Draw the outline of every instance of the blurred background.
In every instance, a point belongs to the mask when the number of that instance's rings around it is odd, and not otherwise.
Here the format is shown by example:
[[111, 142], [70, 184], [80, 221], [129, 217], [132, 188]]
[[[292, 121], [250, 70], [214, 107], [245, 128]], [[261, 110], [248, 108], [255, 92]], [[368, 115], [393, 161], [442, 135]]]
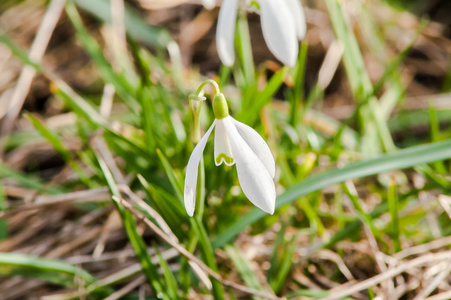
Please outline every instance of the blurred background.
[[[374, 83], [381, 78], [386, 70], [386, 65], [399, 54], [411, 46], [399, 69], [407, 100], [403, 101], [406, 106], [418, 109], [427, 107], [427, 95], [449, 91], [451, 83], [449, 77], [449, 49], [451, 4], [446, 1], [390, 1], [346, 1], [343, 6], [348, 10], [351, 22], [359, 22], [355, 29], [355, 34], [362, 46], [362, 53], [370, 78]], [[216, 22], [219, 7], [208, 10], [195, 1], [187, 1], [182, 5], [158, 4], [162, 1], [143, 0], [127, 2], [127, 9], [139, 16], [141, 21], [168, 32], [179, 46], [183, 67], [188, 70], [192, 68], [209, 77], [218, 73], [221, 63], [216, 52], [215, 35]], [[45, 57], [46, 63], [70, 85], [96, 95], [101, 94], [103, 88], [100, 83], [96, 85], [95, 71], [85, 50], [79, 44], [74, 36], [75, 32], [68, 19], [63, 14], [51, 37]], [[330, 25], [324, 2], [308, 1], [305, 5], [308, 32], [305, 40], [309, 47], [304, 84], [306, 93], [310, 92], [318, 79], [318, 73], [326, 53], [334, 39], [333, 29]], [[1, 25], [2, 31], [18, 44], [27, 49], [31, 46], [45, 10], [45, 2], [34, 2], [5, 0], [2, 4], [2, 14]], [[352, 105], [353, 101], [343, 66], [340, 65], [325, 92], [326, 113], [342, 119], [348, 117], [353, 109], [345, 105]], [[100, 40], [108, 35], [103, 25], [105, 18], [111, 18], [106, 14], [103, 2], [92, 4], [83, 0], [75, 2], [81, 7], [83, 19], [91, 33]], [[51, 113], [52, 101], [49, 81], [42, 75], [36, 78], [25, 104], [27, 110]], [[257, 66], [274, 59], [267, 47], [262, 35], [259, 16], [253, 12], [248, 15], [254, 61]], [[3, 58], [5, 67], [2, 76], [1, 89], [4, 103], [7, 103], [5, 91], [11, 88], [21, 68], [19, 63], [14, 64], [14, 59], [9, 60], [8, 50], [4, 49]], [[136, 23], [136, 29], [131, 26], [130, 30], [147, 49], [154, 52], [152, 35], [141, 34], [142, 30]], [[429, 23], [419, 35], [418, 29], [422, 20]], [[162, 6], [176, 6], [162, 9], [149, 9]], [[371, 18], [371, 22], [365, 22], [365, 18]], [[2, 105], [4, 111], [8, 106]], [[339, 106], [341, 109], [330, 109]]]

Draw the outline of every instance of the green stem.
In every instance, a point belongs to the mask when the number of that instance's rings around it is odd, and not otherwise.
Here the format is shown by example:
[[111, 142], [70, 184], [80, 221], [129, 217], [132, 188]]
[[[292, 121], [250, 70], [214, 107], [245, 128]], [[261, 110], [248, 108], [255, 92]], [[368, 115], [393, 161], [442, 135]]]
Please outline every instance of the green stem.
[[238, 50], [238, 54], [241, 65], [243, 69], [246, 85], [253, 85], [255, 82], [255, 72], [253, 56], [252, 52], [251, 41], [248, 23], [245, 12], [240, 12], [238, 19], [237, 28], [237, 37], [236, 42]]
[[290, 121], [293, 127], [296, 128], [299, 120], [302, 120], [305, 110], [304, 108], [300, 113], [299, 108], [299, 102], [301, 102], [304, 97], [304, 91], [303, 84], [304, 86], [305, 73], [306, 61], [308, 49], [308, 44], [305, 42], [300, 44], [301, 46], [295, 76], [295, 85], [293, 88], [291, 96], [291, 110]]
[[214, 86], [215, 90], [215, 94], [219, 94], [220, 93], [220, 89], [219, 86], [215, 80], [210, 79], [205, 81], [204, 81], [199, 87], [196, 91], [196, 95], [200, 95], [204, 87], [209, 83], [210, 83]]

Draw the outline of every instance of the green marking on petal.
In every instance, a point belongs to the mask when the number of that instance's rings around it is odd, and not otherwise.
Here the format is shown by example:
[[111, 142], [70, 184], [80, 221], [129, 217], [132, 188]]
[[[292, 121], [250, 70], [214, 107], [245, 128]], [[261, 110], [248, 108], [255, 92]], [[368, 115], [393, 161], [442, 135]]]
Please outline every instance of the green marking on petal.
[[222, 159], [224, 159], [225, 163], [229, 165], [233, 163], [233, 158], [229, 157], [223, 153], [219, 154], [216, 158], [216, 164], [220, 164]]
[[260, 10], [260, 6], [258, 2], [254, 0], [253, 2], [252, 0], [249, 6], [250, 8], [254, 7], [258, 10]]

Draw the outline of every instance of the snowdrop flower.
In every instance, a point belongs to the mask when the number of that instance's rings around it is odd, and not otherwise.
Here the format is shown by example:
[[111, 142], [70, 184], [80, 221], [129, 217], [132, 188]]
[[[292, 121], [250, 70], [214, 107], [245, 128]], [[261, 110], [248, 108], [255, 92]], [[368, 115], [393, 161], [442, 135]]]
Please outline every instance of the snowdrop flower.
[[205, 8], [209, 9], [213, 9], [216, 5], [216, 0], [201, 0], [202, 3]]
[[[270, 51], [283, 63], [291, 67], [295, 65], [299, 49], [298, 39], [300, 40], [304, 38], [306, 31], [306, 25], [304, 12], [300, 0], [246, 0], [247, 7], [256, 5], [260, 10], [262, 30], [264, 38]], [[234, 47], [234, 43], [235, 29], [239, 0], [223, 0], [219, 15], [216, 36], [216, 40], [218, 51], [220, 58], [225, 65], [230, 66], [234, 63], [235, 58]]]
[[[276, 196], [275, 185], [273, 180], [275, 173], [275, 161], [268, 146], [261, 136], [252, 128], [236, 120], [229, 115], [227, 103], [224, 96], [218, 89], [213, 101], [213, 109], [215, 116], [215, 120], [208, 130], [196, 146], [192, 153], [187, 166], [186, 173], [184, 191], [184, 200], [185, 208], [189, 216], [193, 216], [195, 205], [198, 171], [199, 163], [206, 145], [208, 139], [215, 128], [214, 149], [215, 164], [218, 166], [223, 163], [229, 166], [236, 164], [238, 178], [243, 192], [252, 203], [267, 213], [273, 214], [275, 209], [275, 200]], [[205, 98], [198, 97], [198, 100], [204, 100]], [[191, 101], [197, 101], [192, 98]]]

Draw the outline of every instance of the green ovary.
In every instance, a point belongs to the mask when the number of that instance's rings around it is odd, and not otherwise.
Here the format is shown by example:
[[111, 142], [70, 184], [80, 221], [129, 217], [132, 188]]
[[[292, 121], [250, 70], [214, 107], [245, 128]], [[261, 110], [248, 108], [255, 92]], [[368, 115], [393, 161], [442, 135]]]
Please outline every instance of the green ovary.
[[219, 93], [215, 95], [213, 102], [213, 109], [215, 116], [216, 119], [222, 119], [228, 116], [229, 114], [229, 112], [227, 102], [223, 94], [221, 93]]
[[229, 157], [223, 153], [219, 154], [216, 158], [216, 164], [220, 164], [221, 160], [224, 159], [225, 163], [230, 165], [231, 164], [233, 163], [233, 158]]

